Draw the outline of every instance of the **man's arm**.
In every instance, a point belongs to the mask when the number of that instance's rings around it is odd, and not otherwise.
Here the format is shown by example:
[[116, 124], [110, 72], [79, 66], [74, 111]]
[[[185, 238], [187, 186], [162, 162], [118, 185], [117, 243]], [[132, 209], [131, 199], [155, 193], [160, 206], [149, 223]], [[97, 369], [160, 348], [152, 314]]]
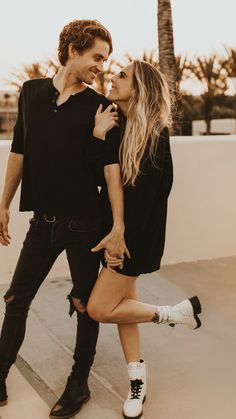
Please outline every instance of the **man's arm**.
[[8, 231], [9, 216], [10, 212], [9, 211], [10, 205], [12, 201], [20, 182], [22, 177], [23, 155], [11, 152], [8, 161], [3, 191], [0, 204], [0, 243], [6, 246], [10, 244], [10, 237]]
[[3, 191], [2, 196], [0, 203], [0, 243], [6, 246], [10, 244], [10, 237], [8, 233], [8, 226], [10, 213], [9, 211], [10, 205], [21, 180], [22, 176], [22, 172], [24, 149], [24, 134], [23, 111], [24, 102], [25, 86], [26, 82], [23, 86], [20, 93], [18, 104], [18, 111], [17, 120], [14, 129], [13, 139], [11, 148], [11, 152], [9, 156]]

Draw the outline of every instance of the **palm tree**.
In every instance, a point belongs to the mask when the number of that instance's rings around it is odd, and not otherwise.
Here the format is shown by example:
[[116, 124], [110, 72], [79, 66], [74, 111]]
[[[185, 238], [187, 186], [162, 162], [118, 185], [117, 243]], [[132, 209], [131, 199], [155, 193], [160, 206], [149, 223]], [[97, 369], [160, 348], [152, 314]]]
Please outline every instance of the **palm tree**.
[[234, 88], [234, 92], [236, 95], [236, 49], [226, 47], [227, 59], [222, 61], [222, 64], [227, 71], [228, 72], [228, 76]]
[[157, 10], [158, 32], [158, 41], [159, 57], [160, 69], [167, 78], [172, 92], [176, 94], [177, 71], [175, 54], [174, 53], [174, 47], [173, 30], [172, 17], [171, 0], [157, 0]]
[[[155, 51], [153, 50], [149, 52], [145, 50], [140, 58], [137, 58], [143, 61], [145, 61], [157, 67], [159, 66], [158, 60], [155, 57]], [[127, 63], [128, 64], [135, 60], [135, 59], [130, 53], [126, 53], [124, 56], [125, 59]], [[120, 64], [121, 63], [116, 62], [117, 66], [120, 68], [124, 67]]]
[[23, 65], [23, 70], [19, 71], [12, 72], [13, 79], [7, 80], [5, 81], [10, 85], [16, 87], [16, 88], [19, 92], [21, 88], [23, 83], [27, 80], [32, 79], [43, 78], [55, 75], [59, 67], [59, 64], [52, 59], [50, 59], [43, 63], [38, 62], [27, 65]]
[[9, 100], [11, 97], [12, 96], [8, 93], [4, 93], [4, 106], [8, 107], [9, 105]]
[[203, 109], [205, 118], [206, 126], [206, 134], [209, 135], [211, 131], [211, 126], [212, 112], [214, 104], [214, 100], [216, 96], [220, 95], [225, 94], [227, 88], [227, 79], [228, 75], [216, 54], [213, 54], [209, 57], [198, 57], [192, 62], [188, 62], [188, 67], [193, 76], [198, 79], [201, 83], [203, 87], [203, 92], [202, 96], [204, 103]]
[[177, 71], [176, 60], [174, 50], [174, 45], [173, 28], [172, 17], [171, 0], [157, 0], [157, 12], [158, 34], [158, 39], [159, 59], [160, 69], [167, 79], [169, 85], [173, 100], [173, 116], [175, 119], [171, 132], [172, 135], [177, 135], [180, 131], [180, 126], [177, 121], [178, 117], [178, 107], [179, 95], [177, 81]]
[[185, 124], [189, 125], [189, 120], [186, 120], [186, 110], [188, 107], [188, 103], [186, 100], [186, 92], [181, 89], [181, 82], [187, 78], [187, 55], [182, 56], [180, 55], [175, 56], [176, 62], [176, 84], [175, 107], [175, 120], [179, 120], [175, 122], [175, 133], [182, 136], [185, 129]]
[[187, 77], [187, 67], [188, 69], [187, 62], [187, 57], [186, 55], [182, 56], [181, 55], [177, 55], [175, 58], [176, 62], [176, 90], [179, 94], [181, 89], [180, 86], [181, 82], [185, 80]]

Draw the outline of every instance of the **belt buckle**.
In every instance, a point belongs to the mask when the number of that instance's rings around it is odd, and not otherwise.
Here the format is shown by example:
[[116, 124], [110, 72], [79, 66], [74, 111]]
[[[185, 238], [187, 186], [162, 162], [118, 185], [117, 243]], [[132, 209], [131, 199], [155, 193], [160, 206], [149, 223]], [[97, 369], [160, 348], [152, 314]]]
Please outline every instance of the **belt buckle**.
[[48, 219], [47, 215], [44, 215], [43, 218], [47, 223], [54, 223], [56, 221], [56, 217], [54, 216], [52, 216], [52, 219]]

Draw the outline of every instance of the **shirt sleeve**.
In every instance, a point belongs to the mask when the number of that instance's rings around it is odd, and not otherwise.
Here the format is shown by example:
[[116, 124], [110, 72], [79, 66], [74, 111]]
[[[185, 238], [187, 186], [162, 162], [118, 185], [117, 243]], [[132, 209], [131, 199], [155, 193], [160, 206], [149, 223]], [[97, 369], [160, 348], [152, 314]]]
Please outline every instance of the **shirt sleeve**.
[[91, 137], [89, 140], [87, 150], [87, 155], [90, 161], [96, 165], [94, 166], [102, 167], [103, 158], [105, 147], [105, 140], [100, 139], [93, 136], [91, 136]]
[[[91, 163], [95, 165], [95, 166], [98, 170], [102, 169], [103, 171], [103, 164], [105, 148], [105, 140], [100, 139], [93, 136], [92, 134], [94, 126], [94, 124], [93, 123], [90, 136], [87, 147], [87, 156]], [[110, 103], [105, 97], [101, 97], [101, 103], [103, 107], [102, 111], [104, 111]], [[98, 102], [97, 106], [98, 108], [99, 104]]]
[[121, 136], [120, 129], [118, 126], [114, 126], [107, 134], [105, 143], [104, 160], [104, 166], [113, 164], [120, 163], [119, 158], [119, 151], [121, 140]]
[[25, 88], [23, 84], [20, 94], [18, 102], [18, 111], [16, 123], [14, 127], [13, 134], [13, 139], [11, 147], [11, 152], [19, 154], [24, 154], [24, 134], [23, 113], [23, 104], [24, 90]]
[[161, 134], [164, 138], [165, 146], [164, 151], [165, 149], [164, 158], [164, 183], [163, 187], [167, 197], [168, 196], [169, 196], [173, 183], [173, 164], [171, 151], [169, 133], [168, 128], [165, 128]]

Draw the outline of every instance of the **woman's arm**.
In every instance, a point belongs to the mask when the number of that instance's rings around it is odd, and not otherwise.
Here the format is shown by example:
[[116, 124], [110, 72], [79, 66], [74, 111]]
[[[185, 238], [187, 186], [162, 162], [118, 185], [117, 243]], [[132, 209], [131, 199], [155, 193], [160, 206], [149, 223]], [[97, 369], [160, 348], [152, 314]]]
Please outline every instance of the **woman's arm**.
[[116, 163], [117, 164], [112, 164], [104, 166], [104, 173], [107, 185], [110, 202], [112, 211], [113, 219], [113, 229], [124, 233], [124, 202], [122, 182], [121, 180], [120, 165]]
[[124, 222], [124, 202], [122, 182], [121, 180], [120, 165], [116, 163], [114, 164], [106, 165], [104, 169], [105, 178], [107, 183], [108, 193], [112, 211], [113, 219], [113, 226], [111, 232], [105, 237], [101, 241], [92, 251], [98, 251], [105, 247], [107, 254], [108, 252], [109, 257], [114, 258], [113, 262], [113, 266], [119, 266], [119, 264], [122, 269], [122, 263], [120, 259], [125, 253], [130, 259], [130, 255], [124, 240], [124, 233], [125, 229]]
[[120, 168], [119, 161], [120, 130], [117, 126], [117, 122], [118, 118], [117, 113], [112, 110], [112, 105], [108, 106], [104, 112], [102, 112], [101, 104], [96, 114], [95, 121], [95, 125], [93, 133], [94, 137], [94, 141], [96, 141], [95, 137], [100, 138], [99, 142], [99, 146], [101, 150], [101, 142], [106, 138], [104, 144], [102, 161], [104, 168], [104, 175], [107, 185], [109, 198], [111, 206], [113, 218], [113, 226], [111, 232], [91, 251], [97, 251], [105, 248], [109, 255], [114, 258], [120, 258], [125, 252], [129, 258], [130, 256], [124, 240], [124, 204], [123, 191]]
[[103, 167], [104, 169], [104, 160], [105, 146], [106, 134], [116, 126], [118, 118], [117, 116], [117, 112], [113, 110], [113, 105], [108, 105], [104, 112], [102, 112], [102, 104], [100, 104], [95, 115], [95, 123], [93, 133], [90, 138], [88, 143], [87, 150], [87, 156], [94, 168], [98, 186], [102, 186], [105, 183]]

